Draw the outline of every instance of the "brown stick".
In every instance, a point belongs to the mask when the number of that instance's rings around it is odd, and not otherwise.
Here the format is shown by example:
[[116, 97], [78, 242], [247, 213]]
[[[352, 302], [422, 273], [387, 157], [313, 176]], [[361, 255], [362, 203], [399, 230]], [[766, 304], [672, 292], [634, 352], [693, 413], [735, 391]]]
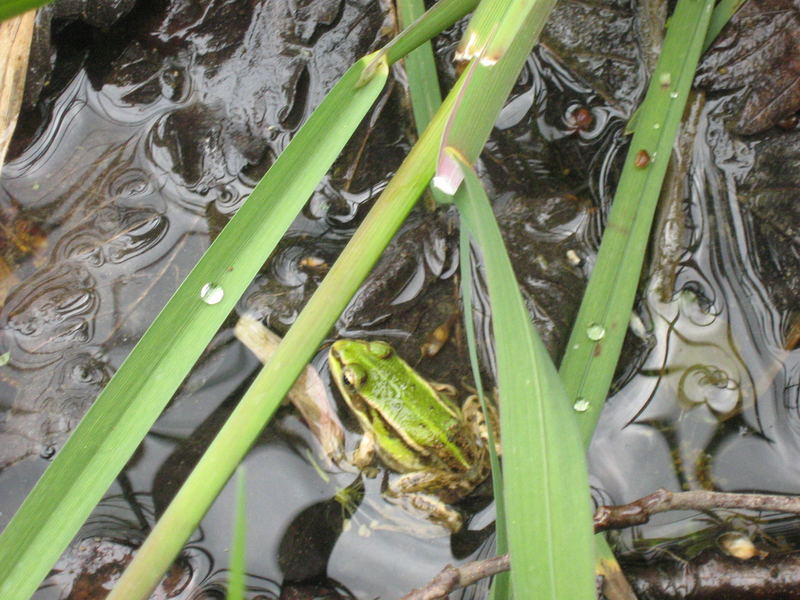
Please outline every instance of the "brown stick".
[[[705, 491], [671, 492], [665, 489], [659, 489], [654, 493], [624, 505], [599, 507], [594, 514], [594, 532], [623, 528], [646, 523], [653, 514], [674, 510], [698, 510], [731, 509], [762, 510], [800, 514], [800, 497], [775, 495], [728, 493]], [[485, 560], [471, 562], [459, 567], [447, 566], [425, 586], [414, 590], [400, 600], [436, 600], [479, 580], [508, 570], [511, 566], [508, 554]], [[728, 591], [747, 594], [750, 590], [738, 590], [736, 586], [742, 572], [743, 562], [736, 559], [706, 557], [698, 568], [704, 573], [714, 572], [706, 579], [715, 581]], [[800, 573], [800, 559], [795, 554], [785, 558], [785, 563], [778, 559], [772, 564], [765, 562], [749, 563], [748, 570], [753, 571], [751, 579], [767, 574], [778, 565]], [[655, 588], [660, 584], [651, 580], [657, 577], [644, 572], [628, 574], [635, 580], [634, 585], [640, 592], [647, 587]], [[779, 590], [779, 596], [785, 590], [786, 578], [765, 587]], [[711, 586], [707, 582], [698, 587], [698, 598], [705, 598]], [[791, 598], [800, 598], [800, 592]], [[686, 570], [686, 563], [679, 567]], [[800, 589], [800, 579], [796, 579]], [[775, 596], [767, 594], [764, 598]]]
[[706, 551], [687, 562], [675, 560], [641, 565], [625, 565], [625, 572], [638, 597], [664, 600], [800, 600], [800, 554], [796, 553], [753, 560], [742, 560], [713, 551]]
[[423, 587], [416, 589], [404, 596], [401, 600], [434, 600], [445, 597], [450, 593], [473, 583], [483, 578], [488, 577], [510, 569], [510, 560], [507, 554], [484, 560], [468, 563], [460, 567], [446, 566], [436, 577]]
[[616, 506], [602, 506], [597, 509], [594, 516], [595, 532], [628, 527], [648, 522], [651, 515], [672, 510], [699, 510], [732, 509], [761, 510], [800, 514], [800, 497], [775, 495], [729, 493], [705, 491], [671, 492], [665, 489], [660, 489], [653, 493], [628, 504]]

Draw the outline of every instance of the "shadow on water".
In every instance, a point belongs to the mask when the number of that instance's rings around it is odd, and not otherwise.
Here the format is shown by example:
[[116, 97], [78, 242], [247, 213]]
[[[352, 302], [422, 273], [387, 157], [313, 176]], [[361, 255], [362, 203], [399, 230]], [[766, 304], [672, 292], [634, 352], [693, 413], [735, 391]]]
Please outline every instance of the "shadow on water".
[[[0, 372], [0, 525], [4, 525], [74, 426], [196, 260], [335, 80], [352, 61], [380, 43], [393, 21], [376, 2], [205, 2], [163, 1], [144, 9], [142, 3], [110, 29], [54, 15], [56, 70], [38, 102], [24, 114], [0, 183], [0, 350], [11, 358]], [[658, 488], [796, 492], [800, 486], [797, 341], [797, 209], [784, 203], [800, 189], [796, 173], [771, 165], [797, 163], [800, 132], [769, 128], [751, 137], [724, 125], [747, 101], [745, 93], [703, 80], [707, 93], [698, 109], [684, 167], [655, 237], [672, 252], [646, 278], [612, 396], [590, 452], [594, 489], [605, 502], [627, 502]], [[643, 91], [655, 17], [610, 0], [589, 8], [580, 2], [559, 2], [540, 48], [531, 55], [478, 165], [494, 203], [528, 307], [553, 357], [560, 357], [594, 258], [625, 151], [624, 125]], [[442, 566], [489, 550], [494, 519], [488, 482], [459, 504], [468, 519], [465, 529], [451, 537], [383, 499], [388, 472], [371, 479], [326, 461], [303, 419], [286, 406], [248, 454], [248, 598], [392, 598], [430, 579]], [[252, 379], [260, 364], [233, 335], [233, 314], [36, 597], [80, 599], [113, 582]], [[285, 333], [412, 143], [408, 104], [398, 79], [375, 108], [376, 125], [362, 128], [241, 300], [236, 313], [254, 315], [279, 334]], [[420, 361], [420, 347], [431, 332], [457, 314], [457, 222], [451, 211], [419, 208], [404, 226], [331, 335], [386, 339], [426, 377], [459, 385], [468, 381], [466, 353], [458, 326], [437, 356]], [[234, 502], [228, 485], [160, 589], [156, 597], [223, 598]], [[706, 517], [665, 514], [621, 537], [625, 551], [709, 527]], [[443, 79], [454, 78], [450, 61], [462, 26], [435, 42]], [[487, 376], [491, 370], [488, 312], [475, 314]], [[349, 452], [359, 440], [355, 419], [342, 413]], [[774, 522], [772, 533], [790, 539], [793, 521]], [[325, 347], [313, 362], [328, 384]]]

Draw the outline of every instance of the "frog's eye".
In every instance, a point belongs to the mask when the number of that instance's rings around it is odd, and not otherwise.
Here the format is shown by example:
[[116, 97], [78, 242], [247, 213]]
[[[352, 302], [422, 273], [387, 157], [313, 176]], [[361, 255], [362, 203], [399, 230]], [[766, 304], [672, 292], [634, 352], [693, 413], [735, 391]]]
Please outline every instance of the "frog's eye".
[[359, 389], [365, 381], [367, 377], [367, 373], [363, 367], [354, 364], [345, 366], [342, 372], [343, 377], [346, 383], [356, 389]]
[[373, 341], [369, 343], [369, 350], [372, 354], [378, 358], [383, 359], [390, 357], [393, 351], [392, 347], [388, 343], [380, 341]]

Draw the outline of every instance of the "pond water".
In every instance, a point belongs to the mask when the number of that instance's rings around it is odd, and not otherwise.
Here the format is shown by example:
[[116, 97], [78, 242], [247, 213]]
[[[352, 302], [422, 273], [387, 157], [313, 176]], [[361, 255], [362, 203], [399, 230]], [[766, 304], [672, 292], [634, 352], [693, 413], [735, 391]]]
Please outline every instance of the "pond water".
[[[35, 108], [24, 114], [0, 183], [2, 217], [1, 350], [11, 358], [0, 370], [0, 526], [4, 526], [77, 422], [181, 280], [341, 72], [391, 32], [392, 16], [377, 2], [322, 0], [313, 2], [209, 1], [200, 12], [192, 3], [176, 0], [138, 7], [116, 27], [126, 36], [111, 49], [103, 36], [75, 25], [57, 26], [59, 51], [53, 82]], [[796, 492], [800, 487], [796, 333], [797, 213], [787, 199], [799, 196], [797, 174], [774, 164], [799, 164], [800, 136], [795, 128], [741, 135], [725, 124], [740, 108], [747, 93], [710, 82], [692, 103], [669, 195], [659, 216], [651, 261], [614, 389], [589, 454], [595, 495], [604, 502], [623, 503], [661, 488]], [[625, 124], [643, 91], [650, 48], [658, 42], [645, 26], [653, 16], [609, 0], [591, 9], [595, 35], [588, 35], [586, 5], [563, 1], [544, 35], [545, 46], [532, 53], [478, 165], [507, 240], [526, 300], [550, 352], [560, 356], [594, 257], [626, 149]], [[259, 368], [259, 362], [232, 334], [238, 315], [254, 315], [279, 334], [285, 332], [411, 145], [412, 125], [400, 74], [312, 198], [59, 565], [36, 598], [85, 598], [112, 578], [171, 498]], [[382, 478], [363, 479], [351, 470], [326, 468], [315, 440], [294, 410], [283, 408], [247, 456], [249, 598], [396, 597], [430, 579], [444, 564], [491, 551], [493, 509], [486, 484], [460, 506], [470, 518], [463, 532], [447, 537], [381, 499]], [[386, 338], [413, 364], [427, 335], [457, 312], [455, 215], [419, 206], [330, 336]], [[214, 598], [223, 596], [233, 515], [233, 484], [226, 486], [158, 597]], [[619, 537], [620, 550], [653, 549], [658, 541], [710, 527], [707, 518], [668, 513]], [[467, 360], [458, 328], [440, 354], [417, 365], [425, 377], [460, 385], [467, 379]], [[449, 82], [458, 29], [436, 41], [442, 76]], [[345, 509], [332, 497], [345, 487], [358, 508], [344, 528]], [[776, 518], [769, 532], [790, 544], [793, 521]], [[491, 365], [486, 316], [477, 315], [485, 365]], [[343, 415], [350, 450], [358, 440], [355, 423]], [[313, 361], [327, 383], [326, 350]], [[711, 524], [715, 536], [731, 524]]]

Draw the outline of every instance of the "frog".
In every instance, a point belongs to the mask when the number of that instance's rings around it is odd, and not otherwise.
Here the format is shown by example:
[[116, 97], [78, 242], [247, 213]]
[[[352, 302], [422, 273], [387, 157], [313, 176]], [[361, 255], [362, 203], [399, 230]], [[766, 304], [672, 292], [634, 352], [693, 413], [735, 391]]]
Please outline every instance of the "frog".
[[[329, 351], [329, 366], [332, 378], [348, 408], [358, 420], [363, 436], [349, 461], [352, 465], [368, 476], [374, 476], [376, 460], [398, 474], [384, 489], [384, 495], [397, 501], [409, 511], [423, 514], [431, 521], [455, 533], [462, 528], [464, 518], [451, 504], [467, 496], [488, 477], [490, 470], [487, 428], [477, 396], [471, 396], [459, 407], [454, 399], [455, 391], [451, 386], [428, 382], [385, 342], [350, 339], [341, 339], [333, 343]], [[491, 415], [492, 427], [496, 427], [496, 418]]]

